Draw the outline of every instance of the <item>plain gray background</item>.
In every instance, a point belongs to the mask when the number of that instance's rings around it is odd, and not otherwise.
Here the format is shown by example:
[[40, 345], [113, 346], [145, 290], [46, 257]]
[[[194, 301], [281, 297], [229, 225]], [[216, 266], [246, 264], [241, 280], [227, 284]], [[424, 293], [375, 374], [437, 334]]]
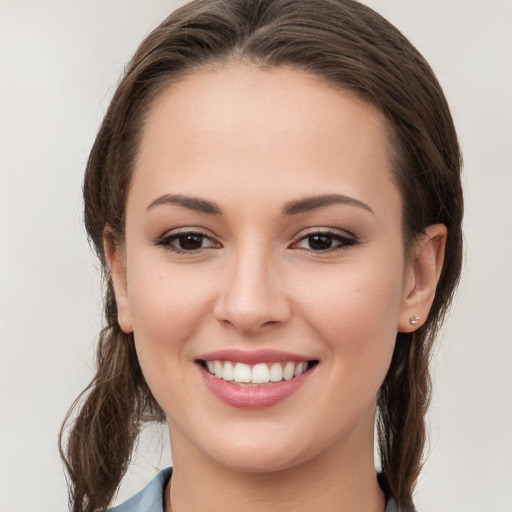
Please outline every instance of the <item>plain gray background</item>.
[[[158, 0], [45, 0], [1, 0], [0, 5], [0, 457], [0, 511], [19, 512], [29, 510], [59, 512], [67, 509], [66, 488], [56, 444], [58, 428], [68, 406], [92, 376], [94, 342], [100, 326], [101, 301], [97, 271], [81, 225], [81, 181], [86, 157], [121, 70], [141, 39], [181, 2]], [[463, 280], [433, 363], [435, 393], [430, 415], [430, 455], [417, 488], [416, 499], [421, 512], [510, 512], [512, 508], [512, 97], [512, 4], [510, 0], [367, 0], [406, 34], [432, 64], [451, 104], [465, 159], [466, 216], [465, 220], [466, 262]], [[158, 469], [170, 463], [167, 441], [152, 430], [141, 439], [140, 449], [118, 497], [121, 501], [139, 489]]]

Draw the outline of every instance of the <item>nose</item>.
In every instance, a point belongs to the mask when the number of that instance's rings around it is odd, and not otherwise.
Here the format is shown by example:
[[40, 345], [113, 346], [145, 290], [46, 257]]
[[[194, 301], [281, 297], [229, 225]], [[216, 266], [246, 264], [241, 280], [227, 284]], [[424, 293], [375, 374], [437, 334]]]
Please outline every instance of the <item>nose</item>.
[[221, 289], [220, 294], [214, 308], [214, 314], [217, 320], [227, 327], [234, 328], [245, 334], [256, 334], [261, 330], [272, 325], [276, 326], [287, 322], [291, 315], [291, 306], [278, 274], [279, 270], [266, 251], [257, 249], [253, 250], [241, 251], [226, 263], [225, 272], [222, 277]]

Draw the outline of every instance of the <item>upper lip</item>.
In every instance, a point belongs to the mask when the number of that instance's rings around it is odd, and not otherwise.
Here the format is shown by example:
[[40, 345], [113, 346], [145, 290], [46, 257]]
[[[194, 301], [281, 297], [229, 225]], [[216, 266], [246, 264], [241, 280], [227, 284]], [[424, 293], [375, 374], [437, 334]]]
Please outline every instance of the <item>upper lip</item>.
[[212, 361], [216, 360], [223, 361], [239, 362], [247, 364], [254, 364], [266, 362], [296, 362], [309, 361], [314, 359], [297, 354], [270, 349], [259, 349], [254, 351], [250, 351], [237, 349], [222, 349], [205, 353], [198, 356], [197, 359], [207, 361]]

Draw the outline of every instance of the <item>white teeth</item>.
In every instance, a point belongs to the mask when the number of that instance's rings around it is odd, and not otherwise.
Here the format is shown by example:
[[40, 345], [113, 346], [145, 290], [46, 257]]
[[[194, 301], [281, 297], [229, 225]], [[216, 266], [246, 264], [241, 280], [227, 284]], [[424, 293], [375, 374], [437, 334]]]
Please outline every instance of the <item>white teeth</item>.
[[265, 383], [269, 382], [269, 380], [271, 373], [265, 363], [261, 363], [256, 365], [252, 368], [251, 379], [251, 383]]
[[307, 363], [305, 362], [301, 362], [303, 363], [299, 363], [295, 368], [294, 373], [295, 378], [303, 373], [304, 373], [307, 368]]
[[236, 363], [234, 370], [234, 374], [233, 379], [235, 382], [242, 383], [247, 383], [251, 382], [251, 370], [250, 366], [244, 363]]
[[219, 361], [215, 360], [217, 361], [214, 361], [214, 372], [216, 377], [218, 378], [222, 378], [223, 376], [223, 364]]
[[275, 363], [271, 366], [270, 371], [270, 381], [274, 382], [278, 382], [282, 380], [283, 378], [283, 374], [282, 367], [280, 363]]
[[287, 362], [285, 366], [283, 372], [283, 378], [286, 380], [290, 380], [292, 379], [294, 375], [295, 365], [293, 362]]
[[230, 381], [234, 379], [234, 367], [232, 363], [228, 361], [227, 360], [224, 364], [224, 370], [222, 378], [227, 381]]
[[226, 361], [215, 360], [213, 361], [206, 361], [206, 366], [209, 372], [216, 377], [228, 381], [233, 381], [237, 383], [246, 383], [263, 384], [271, 382], [279, 382], [283, 380], [289, 380], [300, 375], [305, 372], [308, 367], [308, 363], [304, 361], [299, 363], [291, 362], [281, 363], [277, 362], [273, 363], [259, 363], [253, 366], [243, 363], [237, 363]]

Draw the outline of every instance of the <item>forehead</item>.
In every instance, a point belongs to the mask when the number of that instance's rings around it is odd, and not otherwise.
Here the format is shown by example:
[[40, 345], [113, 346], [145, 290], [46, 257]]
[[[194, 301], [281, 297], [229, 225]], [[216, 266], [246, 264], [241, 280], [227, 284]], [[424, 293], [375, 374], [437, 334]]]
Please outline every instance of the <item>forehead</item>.
[[311, 195], [329, 192], [339, 192], [368, 200], [387, 191], [399, 201], [398, 193], [392, 179], [387, 120], [377, 108], [347, 92], [333, 88], [316, 76], [296, 69], [278, 68], [263, 69], [242, 63], [233, 63], [222, 67], [194, 72], [164, 90], [155, 101], [144, 126], [131, 188], [147, 202], [160, 193], [178, 193], [238, 199], [243, 196], [250, 200], [281, 203], [307, 193]]

